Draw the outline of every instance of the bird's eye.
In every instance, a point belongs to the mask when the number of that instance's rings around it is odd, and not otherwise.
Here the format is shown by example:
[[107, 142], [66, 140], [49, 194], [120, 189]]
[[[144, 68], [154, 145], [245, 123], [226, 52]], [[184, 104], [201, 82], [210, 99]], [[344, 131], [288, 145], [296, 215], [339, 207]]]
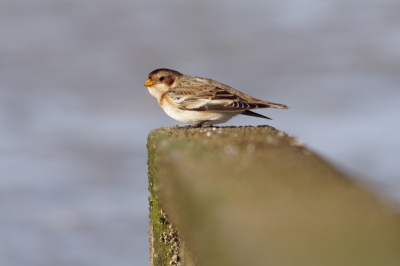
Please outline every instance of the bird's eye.
[[160, 80], [161, 82], [166, 79], [165, 78], [165, 76], [164, 78], [163, 76], [159, 78], [159, 82]]

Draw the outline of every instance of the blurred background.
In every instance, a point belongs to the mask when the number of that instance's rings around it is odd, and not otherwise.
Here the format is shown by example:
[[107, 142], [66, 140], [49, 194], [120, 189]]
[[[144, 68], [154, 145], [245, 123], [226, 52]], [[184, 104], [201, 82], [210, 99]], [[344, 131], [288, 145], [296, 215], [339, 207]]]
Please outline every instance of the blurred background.
[[0, 265], [149, 265], [146, 138], [151, 129], [179, 124], [164, 113], [143, 85], [149, 72], [160, 67], [172, 68], [186, 74], [211, 78], [262, 99], [291, 105], [289, 110], [260, 110], [261, 114], [273, 117], [272, 121], [243, 116], [234, 118], [224, 125], [252, 125], [267, 124], [304, 140], [309, 147], [369, 188], [382, 199], [398, 207], [400, 202], [400, 4], [399, 0], [297, 1], [166, 1], [124, 0], [106, 1], [84, 0], [59, 1], [43, 0], [1, 0], [0, 8]]

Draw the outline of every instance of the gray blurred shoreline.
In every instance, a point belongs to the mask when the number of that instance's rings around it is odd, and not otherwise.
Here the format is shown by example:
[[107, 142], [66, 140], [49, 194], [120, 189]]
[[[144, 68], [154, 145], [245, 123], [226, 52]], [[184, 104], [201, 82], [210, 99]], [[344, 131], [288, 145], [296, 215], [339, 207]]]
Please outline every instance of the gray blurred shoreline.
[[290, 1], [245, 3], [224, 1], [187, 2], [133, 1], [18, 1], [0, 2], [0, 226], [0, 265], [148, 265], [148, 223], [146, 138], [151, 129], [166, 126], [173, 126], [178, 123], [165, 115], [143, 85], [149, 72], [160, 67], [168, 67], [187, 74], [212, 78], [259, 98], [289, 104], [289, 111], [265, 110], [262, 114], [272, 117], [273, 121], [264, 121], [254, 118], [238, 117], [223, 125], [249, 125], [268, 124], [302, 139], [314, 150], [367, 185], [385, 200], [400, 204], [400, 125], [398, 121], [400, 110], [400, 1], [304, 1], [296, 3]]

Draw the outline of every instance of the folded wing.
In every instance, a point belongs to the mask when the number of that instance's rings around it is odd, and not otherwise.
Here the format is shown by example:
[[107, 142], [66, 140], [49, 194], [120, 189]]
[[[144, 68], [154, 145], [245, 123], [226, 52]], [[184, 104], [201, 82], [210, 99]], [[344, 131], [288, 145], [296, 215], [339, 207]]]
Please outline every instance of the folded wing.
[[181, 88], [178, 90], [173, 90], [169, 92], [169, 96], [177, 103], [179, 109], [185, 110], [202, 111], [213, 111], [228, 112], [243, 111], [251, 109], [266, 108], [270, 107], [279, 108], [287, 108], [287, 105], [272, 103], [256, 99], [234, 90], [237, 94], [230, 91], [219, 86], [213, 86], [201, 84], [195, 88], [192, 83], [190, 89], [185, 90]]

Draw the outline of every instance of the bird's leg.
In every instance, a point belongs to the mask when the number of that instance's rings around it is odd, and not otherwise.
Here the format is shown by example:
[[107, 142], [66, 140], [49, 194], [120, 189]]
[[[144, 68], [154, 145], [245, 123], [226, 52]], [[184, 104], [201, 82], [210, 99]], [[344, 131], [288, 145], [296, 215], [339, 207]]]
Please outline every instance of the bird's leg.
[[209, 120], [204, 120], [206, 121], [202, 121], [194, 125], [189, 126], [193, 128], [198, 128], [204, 126], [202, 125], [208, 121]]

